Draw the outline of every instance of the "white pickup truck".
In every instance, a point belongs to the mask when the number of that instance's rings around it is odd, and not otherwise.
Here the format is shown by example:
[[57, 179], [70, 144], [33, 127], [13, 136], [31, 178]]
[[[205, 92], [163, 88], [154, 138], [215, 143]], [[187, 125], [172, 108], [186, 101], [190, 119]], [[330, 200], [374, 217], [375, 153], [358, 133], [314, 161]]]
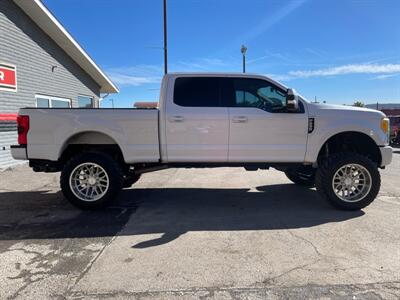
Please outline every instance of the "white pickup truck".
[[371, 203], [376, 197], [380, 188], [380, 176], [378, 168], [383, 168], [392, 161], [392, 149], [389, 145], [389, 121], [382, 112], [361, 108], [310, 103], [291, 89], [264, 76], [245, 74], [201, 74], [177, 73], [163, 76], [158, 109], [52, 109], [24, 108], [19, 111], [18, 122], [18, 145], [12, 146], [12, 154], [15, 159], [29, 160], [31, 166], [35, 172], [61, 172], [61, 188], [66, 198], [75, 205], [84, 209], [100, 208], [110, 203], [122, 187], [128, 187], [138, 180], [141, 174], [170, 167], [218, 167], [222, 166], [243, 167], [247, 170], [267, 169], [273, 167], [286, 173], [287, 177], [296, 184], [308, 187], [315, 186], [328, 201], [338, 208], [349, 210], [360, 209]]

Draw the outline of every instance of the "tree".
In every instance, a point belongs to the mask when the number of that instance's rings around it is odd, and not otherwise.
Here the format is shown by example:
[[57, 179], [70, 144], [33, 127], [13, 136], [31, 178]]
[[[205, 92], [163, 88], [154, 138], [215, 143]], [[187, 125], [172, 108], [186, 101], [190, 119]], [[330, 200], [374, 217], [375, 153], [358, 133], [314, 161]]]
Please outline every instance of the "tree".
[[365, 106], [363, 102], [361, 101], [355, 101], [353, 105], [353, 106], [358, 107], [364, 107]]

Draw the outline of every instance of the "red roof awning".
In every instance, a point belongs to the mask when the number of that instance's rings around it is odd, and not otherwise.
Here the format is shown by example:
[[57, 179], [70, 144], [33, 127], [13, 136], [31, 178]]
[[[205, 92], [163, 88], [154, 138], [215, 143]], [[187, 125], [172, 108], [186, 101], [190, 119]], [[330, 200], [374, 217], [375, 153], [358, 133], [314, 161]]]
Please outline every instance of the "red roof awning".
[[17, 118], [17, 114], [15, 113], [8, 113], [4, 114], [0, 113], [0, 121], [12, 121], [16, 122]]

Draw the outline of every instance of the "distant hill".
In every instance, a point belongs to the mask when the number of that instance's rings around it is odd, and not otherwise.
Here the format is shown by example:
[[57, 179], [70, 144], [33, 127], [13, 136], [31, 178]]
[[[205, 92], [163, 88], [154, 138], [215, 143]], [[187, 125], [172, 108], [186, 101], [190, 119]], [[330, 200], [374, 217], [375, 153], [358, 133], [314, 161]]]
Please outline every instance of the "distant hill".
[[[379, 110], [384, 109], [400, 109], [400, 103], [378, 103], [378, 108]], [[365, 107], [375, 109], [377, 109], [377, 104], [375, 103], [373, 104], [366, 104]]]

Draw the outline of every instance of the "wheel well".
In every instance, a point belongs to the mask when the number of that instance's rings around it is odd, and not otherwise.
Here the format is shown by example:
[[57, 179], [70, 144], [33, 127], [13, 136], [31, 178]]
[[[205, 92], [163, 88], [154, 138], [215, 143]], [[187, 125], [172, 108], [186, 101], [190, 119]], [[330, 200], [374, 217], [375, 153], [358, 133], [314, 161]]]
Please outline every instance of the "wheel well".
[[371, 137], [363, 133], [357, 132], [344, 132], [335, 135], [331, 137], [325, 142], [320, 151], [318, 155], [318, 164], [323, 159], [329, 155], [333, 153], [344, 152], [353, 152], [361, 154], [366, 156], [376, 163], [379, 166], [381, 162], [381, 154], [379, 148]]
[[59, 159], [59, 162], [64, 163], [68, 160], [73, 156], [79, 153], [86, 151], [94, 151], [106, 153], [122, 164], [124, 163], [123, 155], [121, 150], [118, 144], [112, 138], [105, 134], [98, 132], [90, 131], [82, 132], [72, 136], [65, 142], [62, 152]]
[[103, 133], [94, 131], [84, 131], [86, 132], [81, 132], [74, 135], [68, 138], [64, 145], [67, 146], [71, 144], [117, 144], [115, 140], [109, 136]]

